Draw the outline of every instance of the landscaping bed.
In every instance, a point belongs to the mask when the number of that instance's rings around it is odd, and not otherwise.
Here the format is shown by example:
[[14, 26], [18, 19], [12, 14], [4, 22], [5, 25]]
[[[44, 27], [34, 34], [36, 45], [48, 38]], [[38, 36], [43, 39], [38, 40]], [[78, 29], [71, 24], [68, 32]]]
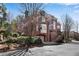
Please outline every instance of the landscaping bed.
[[8, 46], [7, 44], [0, 44], [0, 52], [5, 52], [15, 50], [19, 47], [19, 44], [13, 43]]
[[20, 37], [11, 38], [13, 37], [8, 38], [7, 41], [1, 43], [0, 46], [0, 52], [3, 52], [10, 51], [22, 48], [31, 48], [38, 47], [42, 46], [42, 42], [41, 39], [33, 37], [30, 38], [26, 36], [18, 36]]
[[5, 44], [0, 44], [0, 52], [4, 52], [8, 50], [9, 49], [7, 45]]

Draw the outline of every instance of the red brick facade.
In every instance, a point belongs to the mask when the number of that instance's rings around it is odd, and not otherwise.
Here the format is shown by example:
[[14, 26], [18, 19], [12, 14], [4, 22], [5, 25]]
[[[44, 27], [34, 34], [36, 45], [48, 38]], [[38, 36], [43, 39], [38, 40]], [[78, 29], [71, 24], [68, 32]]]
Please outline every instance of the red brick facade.
[[[41, 15], [39, 11], [37, 14], [33, 16], [32, 20], [31, 21], [31, 16], [27, 17], [27, 22], [25, 19], [24, 23], [26, 26], [26, 32], [23, 30], [22, 32], [27, 35], [29, 35], [29, 33], [27, 29], [31, 27], [30, 25], [32, 25], [33, 29], [32, 30], [32, 35], [35, 36], [39, 36], [44, 38], [45, 39], [41, 39], [46, 42], [50, 42], [55, 41], [56, 37], [57, 39], [58, 33], [61, 29], [61, 27], [60, 23], [58, 23], [56, 18], [53, 16], [46, 13], [44, 14], [46, 15]], [[32, 24], [33, 22], [33, 26]], [[28, 21], [28, 19], [29, 19], [29, 20]], [[31, 22], [32, 22], [32, 23], [31, 24]], [[21, 27], [20, 28], [21, 30]]]

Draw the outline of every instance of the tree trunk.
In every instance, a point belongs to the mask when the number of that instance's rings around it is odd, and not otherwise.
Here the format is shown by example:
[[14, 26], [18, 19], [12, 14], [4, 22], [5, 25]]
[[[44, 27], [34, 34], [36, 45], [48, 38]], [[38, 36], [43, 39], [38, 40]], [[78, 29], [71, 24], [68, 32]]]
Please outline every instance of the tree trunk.
[[4, 39], [4, 38], [2, 34], [0, 36], [2, 42]]

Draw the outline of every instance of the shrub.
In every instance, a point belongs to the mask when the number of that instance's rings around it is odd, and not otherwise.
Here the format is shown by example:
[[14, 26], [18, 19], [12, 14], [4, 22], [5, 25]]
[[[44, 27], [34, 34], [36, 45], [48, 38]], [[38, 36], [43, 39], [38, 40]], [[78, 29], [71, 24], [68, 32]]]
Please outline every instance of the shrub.
[[4, 36], [7, 37], [11, 35], [12, 34], [8, 31], [5, 31]]
[[3, 42], [8, 45], [8, 49], [10, 49], [11, 42], [12, 44], [13, 42], [11, 39], [7, 39], [7, 41]]
[[34, 37], [30, 37], [32, 38], [28, 38], [28, 41], [30, 44], [34, 44], [36, 40], [36, 38]]
[[10, 34], [14, 37], [18, 37], [19, 35], [20, 34], [14, 32]]
[[26, 44], [27, 40], [28, 41], [27, 37], [23, 36], [19, 36], [21, 37], [17, 37], [17, 43], [22, 44]]
[[5, 29], [1, 29], [0, 31], [0, 35], [1, 34], [5, 37], [7, 37], [11, 35], [11, 32], [10, 31]]
[[30, 44], [41, 45], [43, 44], [41, 39], [40, 38], [32, 37], [33, 38], [29, 39], [28, 40]]
[[29, 45], [27, 46], [36, 45], [41, 45], [42, 44], [42, 40], [40, 38], [32, 37], [31, 38], [27, 36], [21, 36], [17, 38], [17, 43], [23, 45]]
[[8, 38], [7, 41], [4, 42], [8, 44], [9, 43], [16, 43], [18, 41], [16, 40], [15, 40]]
[[64, 36], [62, 35], [58, 35], [57, 39], [56, 37], [56, 42], [59, 43], [63, 43]]
[[13, 43], [13, 40], [9, 39], [4, 43]]
[[41, 39], [39, 38], [34, 42], [38, 45], [39, 45], [43, 44]]

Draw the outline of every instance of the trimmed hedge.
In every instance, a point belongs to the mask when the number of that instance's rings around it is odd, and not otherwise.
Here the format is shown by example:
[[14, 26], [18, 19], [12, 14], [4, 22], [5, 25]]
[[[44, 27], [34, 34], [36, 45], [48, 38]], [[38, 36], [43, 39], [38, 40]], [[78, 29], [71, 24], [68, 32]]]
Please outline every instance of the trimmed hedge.
[[42, 40], [38, 38], [32, 37], [31, 38], [27, 36], [21, 36], [17, 38], [17, 42], [20, 44], [30, 44], [28, 45], [37, 44], [37, 45], [40, 44], [38, 45], [42, 44]]
[[6, 42], [3, 42], [9, 45], [12, 43], [16, 43], [22, 45], [29, 45], [27, 46], [36, 45], [41, 45], [42, 44], [42, 40], [40, 38], [32, 37], [31, 38], [27, 36], [20, 36], [15, 39], [11, 38], [8, 38]]
[[3, 43], [16, 43], [17, 41], [18, 40], [6, 39], [8, 40]]
[[18, 37], [17, 38], [17, 43], [22, 44], [26, 44], [26, 41], [28, 41], [27, 38], [28, 37], [22, 36]]

